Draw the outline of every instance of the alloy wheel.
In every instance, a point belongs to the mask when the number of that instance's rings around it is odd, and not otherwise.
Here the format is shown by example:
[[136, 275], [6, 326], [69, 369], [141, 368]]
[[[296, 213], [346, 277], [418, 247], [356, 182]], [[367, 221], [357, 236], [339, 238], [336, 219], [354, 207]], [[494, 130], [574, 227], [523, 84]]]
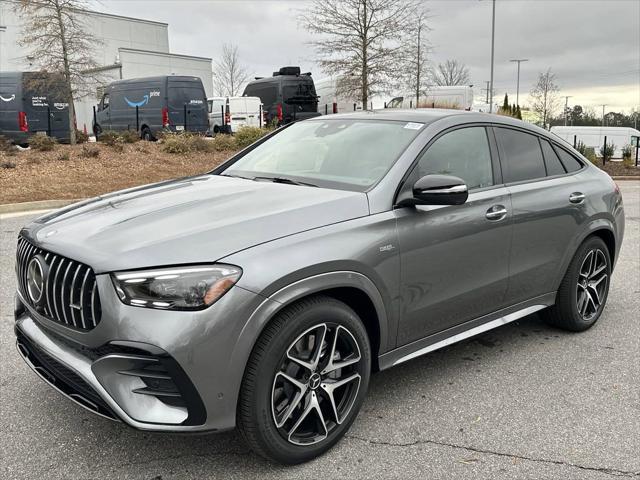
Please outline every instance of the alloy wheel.
[[606, 254], [600, 249], [593, 249], [587, 253], [580, 267], [577, 285], [577, 294], [576, 298], [577, 310], [584, 320], [591, 320], [600, 310], [605, 300], [608, 285], [607, 260]]
[[342, 325], [327, 323], [321, 323], [308, 329], [296, 338], [288, 347], [273, 380], [272, 391], [272, 416], [279, 433], [289, 442], [296, 445], [311, 445], [322, 441], [328, 437], [330, 432], [345, 421], [357, 397], [361, 380], [362, 359], [359, 346], [352, 333]]

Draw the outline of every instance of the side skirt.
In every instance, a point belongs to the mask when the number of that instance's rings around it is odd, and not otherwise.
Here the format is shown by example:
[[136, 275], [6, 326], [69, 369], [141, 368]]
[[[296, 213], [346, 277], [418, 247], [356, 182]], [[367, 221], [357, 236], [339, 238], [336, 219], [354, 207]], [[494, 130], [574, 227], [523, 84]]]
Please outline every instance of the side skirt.
[[386, 369], [425, 354], [439, 349], [496, 328], [524, 317], [548, 307], [555, 303], [556, 292], [552, 292], [481, 317], [413, 342], [388, 352], [379, 357], [380, 370]]

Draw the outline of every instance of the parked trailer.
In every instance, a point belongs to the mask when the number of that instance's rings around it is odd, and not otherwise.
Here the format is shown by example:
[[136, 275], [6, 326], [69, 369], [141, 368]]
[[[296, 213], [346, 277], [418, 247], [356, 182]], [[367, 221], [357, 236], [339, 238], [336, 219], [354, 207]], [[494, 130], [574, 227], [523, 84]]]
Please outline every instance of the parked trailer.
[[209, 130], [206, 95], [201, 79], [198, 77], [173, 75], [122, 80], [113, 82], [106, 87], [102, 99], [97, 107], [93, 128], [96, 135], [105, 130], [123, 131], [128, 130], [136, 130], [144, 139], [151, 140], [161, 131], [170, 131], [174, 132], [185, 131], [204, 134]]
[[236, 96], [234, 97], [211, 97], [207, 99], [209, 116], [209, 133], [213, 135], [221, 132], [230, 133], [234, 133], [244, 126], [257, 127], [263, 127], [263, 106], [259, 97], [254, 97], [244, 96], [242, 97]]
[[7, 137], [14, 143], [23, 145], [28, 143], [29, 136], [38, 135], [47, 135], [55, 138], [60, 142], [68, 142], [70, 137], [68, 103], [64, 102], [63, 85], [62, 80], [50, 74], [38, 72], [0, 72], [0, 135]]
[[393, 98], [386, 103], [386, 108], [400, 108], [404, 109], [415, 108], [448, 108], [466, 110], [471, 111], [474, 100], [474, 94], [471, 86], [435, 86], [429, 88], [424, 96], [420, 96], [419, 104], [416, 104], [416, 98], [415, 94], [407, 94]]
[[600, 148], [604, 146], [604, 141], [606, 136], [608, 145], [615, 145], [613, 158], [622, 158], [622, 148], [628, 144], [635, 148], [638, 144], [640, 137], [640, 131], [629, 127], [570, 126], [554, 126], [549, 130], [554, 134], [571, 144], [582, 142], [587, 147], [593, 148], [597, 156], [601, 156], [600, 152]]

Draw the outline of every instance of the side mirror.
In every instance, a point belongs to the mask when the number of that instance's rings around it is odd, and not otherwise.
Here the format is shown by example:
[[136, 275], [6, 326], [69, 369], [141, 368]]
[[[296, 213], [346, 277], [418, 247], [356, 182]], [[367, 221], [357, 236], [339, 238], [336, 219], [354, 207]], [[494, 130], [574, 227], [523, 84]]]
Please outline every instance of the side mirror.
[[468, 188], [464, 181], [458, 177], [448, 175], [430, 174], [419, 179], [413, 186], [413, 196], [415, 200], [415, 204], [434, 205], [459, 205], [465, 203], [468, 197]]

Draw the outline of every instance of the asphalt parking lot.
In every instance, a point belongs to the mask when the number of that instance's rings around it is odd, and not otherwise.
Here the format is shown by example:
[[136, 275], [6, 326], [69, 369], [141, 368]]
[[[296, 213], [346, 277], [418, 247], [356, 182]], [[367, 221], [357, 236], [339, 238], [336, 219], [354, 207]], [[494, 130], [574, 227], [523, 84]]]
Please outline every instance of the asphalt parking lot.
[[351, 478], [604, 479], [618, 476], [640, 478], [640, 232], [640, 182], [619, 182], [624, 196], [627, 226], [623, 247], [613, 278], [608, 304], [598, 324], [587, 333], [571, 334], [549, 328], [534, 315], [483, 335], [414, 360], [373, 376], [367, 402], [346, 438], [328, 454], [308, 464], [288, 468], [268, 463], [249, 452], [236, 432], [215, 435], [183, 436], [142, 433], [90, 414], [53, 391], [30, 371], [15, 350], [13, 330], [14, 253], [17, 230], [32, 217], [26, 216], [0, 219], [0, 425], [1, 479], [95, 479], [272, 478]]

